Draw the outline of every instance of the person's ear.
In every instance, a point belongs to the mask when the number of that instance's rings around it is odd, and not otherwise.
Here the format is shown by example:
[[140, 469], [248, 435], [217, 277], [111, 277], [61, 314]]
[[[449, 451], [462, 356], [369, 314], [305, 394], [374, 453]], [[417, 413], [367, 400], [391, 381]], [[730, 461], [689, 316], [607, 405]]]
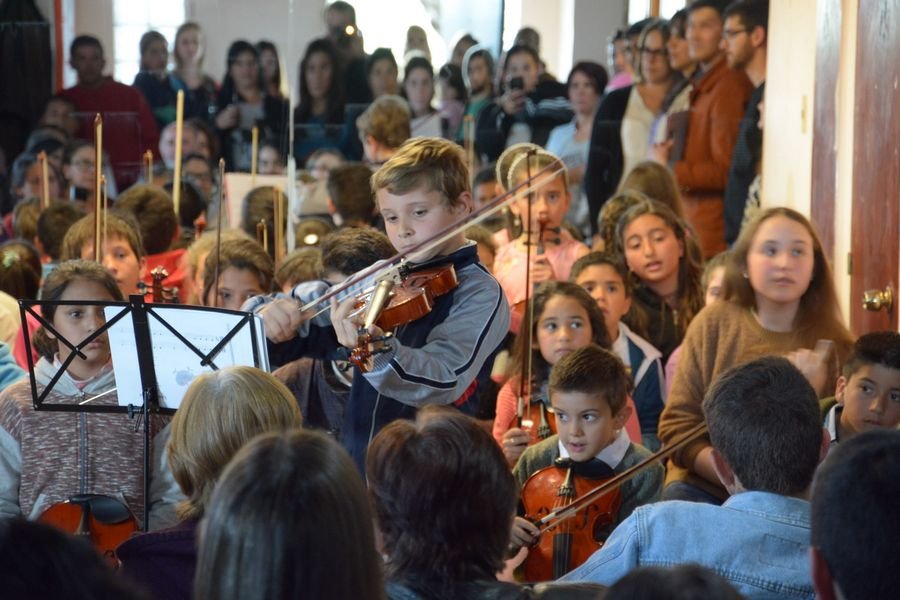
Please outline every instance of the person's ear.
[[457, 197], [450, 205], [450, 209], [452, 213], [458, 216], [463, 216], [472, 213], [474, 209], [474, 200], [471, 191], [465, 191]]
[[836, 383], [835, 394], [835, 398], [838, 404], [844, 405], [845, 399], [846, 389], [850, 380], [846, 376], [840, 375]]
[[765, 29], [761, 26], [755, 26], [749, 33], [751, 43], [753, 47], [758, 48], [765, 47], [767, 42], [767, 35]]
[[714, 470], [725, 488], [730, 492], [736, 482], [736, 478], [732, 469], [720, 452], [713, 447], [712, 449], [711, 447]]
[[614, 418], [614, 424], [616, 430], [620, 430], [624, 428], [633, 411], [631, 406], [626, 402], [620, 409], [617, 413]]
[[147, 265], [146, 257], [141, 257], [138, 262], [139, 264], [139, 277], [142, 282], [145, 278]]

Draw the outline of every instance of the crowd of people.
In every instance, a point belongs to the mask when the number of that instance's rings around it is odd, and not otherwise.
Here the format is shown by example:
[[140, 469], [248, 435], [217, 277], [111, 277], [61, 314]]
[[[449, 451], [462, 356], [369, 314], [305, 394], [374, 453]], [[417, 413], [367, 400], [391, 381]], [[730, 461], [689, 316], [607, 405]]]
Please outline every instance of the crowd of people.
[[[324, 12], [325, 35], [309, 42], [297, 69], [298, 106], [290, 107], [277, 46], [268, 41], [231, 43], [221, 83], [204, 66], [205, 33], [195, 22], [181, 25], [171, 43], [154, 30], [140, 37], [141, 70], [130, 87], [105, 75], [104, 49], [94, 36], [76, 36], [69, 57], [79, 83], [50, 98], [4, 188], [0, 259], [0, 579], [4, 597], [241, 598], [824, 598], [893, 598], [900, 566], [891, 548], [900, 494], [900, 332], [850, 332], [843, 319], [826, 251], [808, 217], [759, 196], [769, 0], [696, 0], [669, 19], [647, 19], [609, 36], [609, 66], [577, 60], [564, 83], [547, 71], [536, 30], [525, 27], [498, 57], [469, 34], [458, 37], [446, 65], [433, 65], [424, 30], [412, 26], [400, 61], [385, 47], [366, 55], [350, 3], [330, 2]], [[211, 370], [192, 379], [175, 414], [151, 414], [144, 428], [115, 410], [120, 394], [103, 304], [151, 293], [158, 302], [256, 313], [263, 324], [271, 373], [247, 365]], [[104, 556], [42, 520], [63, 502], [80, 507], [83, 524], [106, 527], [130, 512], [143, 532], [127, 536]], [[401, 281], [427, 300], [427, 309], [402, 319], [367, 313], [369, 298]], [[238, 199], [240, 211], [221, 205], [220, 158], [228, 171], [277, 176]], [[602, 481], [614, 482], [573, 517], [556, 512]], [[286, 178], [299, 168], [301, 205], [289, 207]], [[177, 156], [176, 96], [184, 91], [181, 155]], [[104, 115], [102, 160], [95, 149], [93, 116]], [[105, 177], [109, 208], [98, 211], [98, 169]], [[74, 413], [84, 403], [110, 412]], [[450, 272], [451, 285], [432, 283]]]

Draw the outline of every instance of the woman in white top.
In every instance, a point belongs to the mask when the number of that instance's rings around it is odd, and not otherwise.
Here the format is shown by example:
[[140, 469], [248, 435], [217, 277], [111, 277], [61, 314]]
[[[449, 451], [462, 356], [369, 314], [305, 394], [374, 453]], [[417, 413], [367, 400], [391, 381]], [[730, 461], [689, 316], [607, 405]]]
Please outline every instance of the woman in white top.
[[443, 137], [443, 127], [441, 115], [432, 104], [434, 93], [434, 73], [432, 64], [423, 56], [413, 56], [406, 64], [403, 83], [403, 93], [409, 104], [412, 115], [411, 124], [412, 137]]
[[568, 98], [575, 116], [571, 122], [558, 126], [551, 131], [546, 147], [548, 151], [560, 157], [568, 169], [572, 202], [564, 219], [588, 235], [590, 229], [587, 201], [581, 189], [581, 185], [587, 161], [594, 114], [602, 96], [608, 77], [604, 68], [598, 62], [582, 61], [573, 66], [567, 79]]

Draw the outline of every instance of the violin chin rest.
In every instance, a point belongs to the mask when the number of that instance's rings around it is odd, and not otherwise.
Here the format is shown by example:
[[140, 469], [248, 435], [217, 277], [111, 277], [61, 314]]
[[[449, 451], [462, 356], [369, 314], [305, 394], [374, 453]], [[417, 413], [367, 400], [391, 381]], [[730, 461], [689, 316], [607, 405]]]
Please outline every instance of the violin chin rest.
[[131, 513], [128, 507], [114, 497], [104, 495], [92, 494], [80, 494], [69, 497], [69, 502], [82, 506], [89, 507], [90, 514], [99, 522], [107, 525], [111, 525], [128, 521], [131, 517]]

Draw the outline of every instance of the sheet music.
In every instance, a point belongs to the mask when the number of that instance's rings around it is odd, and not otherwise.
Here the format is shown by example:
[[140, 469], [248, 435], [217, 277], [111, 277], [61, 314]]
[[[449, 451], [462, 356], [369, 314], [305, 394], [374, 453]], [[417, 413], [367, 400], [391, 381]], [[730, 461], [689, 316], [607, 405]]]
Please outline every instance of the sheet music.
[[[247, 313], [208, 308], [154, 305], [153, 311], [205, 355], [214, 349], [233, 329], [240, 326], [238, 331], [211, 361], [219, 368], [236, 365], [254, 366], [269, 371], [268, 358], [261, 317], [254, 315], [241, 326]], [[149, 320], [154, 366], [160, 394], [160, 407], [178, 409], [187, 388], [197, 375], [214, 370], [211, 365], [201, 365], [202, 359], [151, 314]], [[109, 338], [115, 376], [118, 388], [118, 401], [121, 406], [139, 406], [143, 404], [140, 373], [132, 320], [127, 316], [109, 330]], [[122, 307], [106, 307], [107, 320], [118, 313]], [[254, 346], [257, 351], [258, 361], [254, 359]]]

